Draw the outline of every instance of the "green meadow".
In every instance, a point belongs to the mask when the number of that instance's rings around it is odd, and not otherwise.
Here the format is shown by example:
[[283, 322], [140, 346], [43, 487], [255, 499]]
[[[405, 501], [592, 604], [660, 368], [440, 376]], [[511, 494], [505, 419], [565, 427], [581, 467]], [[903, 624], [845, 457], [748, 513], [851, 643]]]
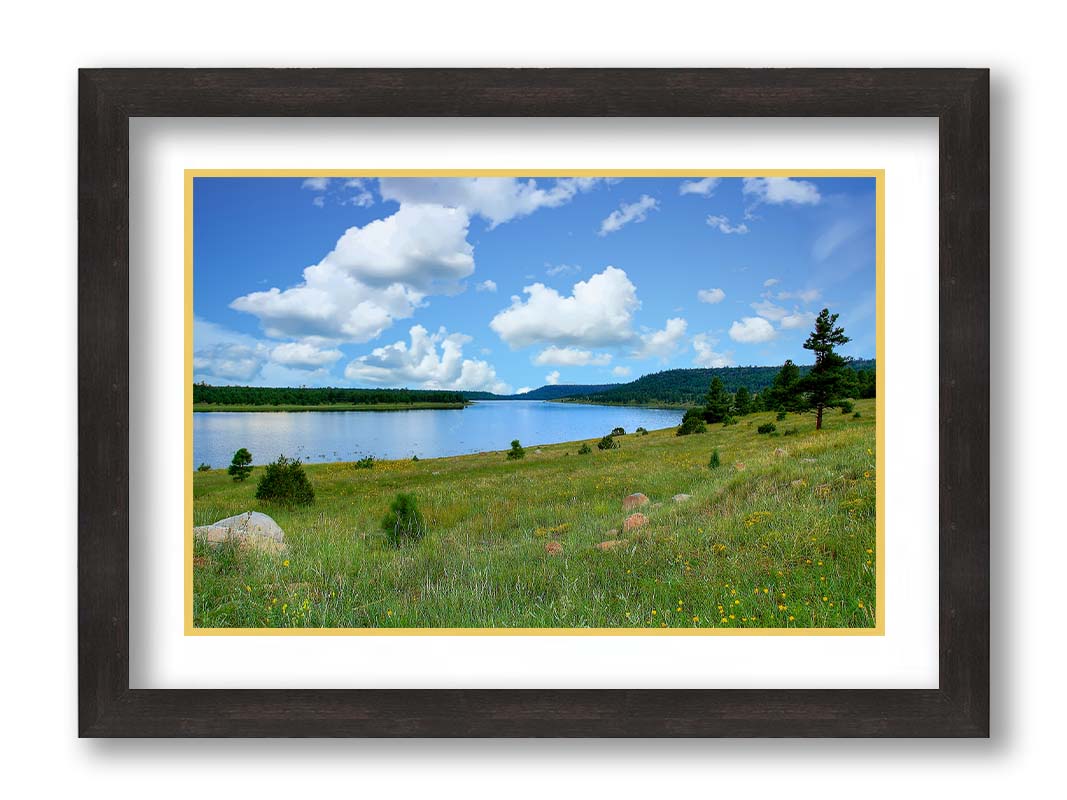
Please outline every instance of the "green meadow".
[[[779, 422], [773, 412], [749, 414], [730, 426], [709, 425], [707, 432], [677, 437], [674, 429], [618, 436], [619, 449], [597, 450], [598, 437], [587, 441], [593, 452], [579, 455], [580, 442], [541, 445], [524, 441], [525, 458], [508, 461], [505, 450], [452, 458], [378, 462], [369, 470], [347, 463], [305, 465], [317, 499], [308, 507], [288, 509], [254, 499], [261, 466], [244, 482], [234, 482], [223, 469], [194, 473], [194, 525], [202, 525], [252, 509], [272, 515], [286, 532], [287, 552], [270, 552], [233, 544], [194, 543], [194, 623], [197, 627], [284, 628], [867, 628], [876, 626], [876, 400], [860, 400], [851, 414], [829, 413], [818, 433], [812, 414], [791, 414]], [[379, 525], [398, 492], [414, 494], [429, 531], [420, 542], [391, 547]], [[625, 512], [622, 499], [637, 491], [649, 497], [647, 505]], [[624, 533], [624, 520], [638, 511], [648, 523]], [[757, 427], [772, 421], [775, 432], [758, 434]], [[713, 451], [719, 452], [719, 467], [708, 467]]]

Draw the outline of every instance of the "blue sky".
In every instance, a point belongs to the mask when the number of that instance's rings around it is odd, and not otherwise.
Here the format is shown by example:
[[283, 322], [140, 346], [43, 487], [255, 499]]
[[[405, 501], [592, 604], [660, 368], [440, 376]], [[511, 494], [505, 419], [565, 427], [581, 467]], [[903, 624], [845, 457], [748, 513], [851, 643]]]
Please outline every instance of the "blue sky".
[[874, 178], [201, 178], [194, 179], [194, 380], [217, 384], [440, 388], [513, 392], [550, 383], [618, 383], [669, 368], [808, 363], [810, 354], [801, 347], [820, 308], [830, 307], [853, 340], [841, 350], [848, 355], [874, 358], [876, 343], [876, 188]]

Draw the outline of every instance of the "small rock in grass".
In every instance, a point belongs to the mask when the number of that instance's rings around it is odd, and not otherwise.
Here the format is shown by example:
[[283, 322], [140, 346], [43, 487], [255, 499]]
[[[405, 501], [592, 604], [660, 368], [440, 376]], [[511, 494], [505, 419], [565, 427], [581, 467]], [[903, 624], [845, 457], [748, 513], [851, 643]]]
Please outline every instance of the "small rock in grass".
[[609, 540], [601, 542], [595, 545], [596, 548], [602, 551], [612, 550], [616, 548], [624, 546], [627, 544], [627, 540], [615, 539], [617, 540]]
[[635, 513], [626, 518], [624, 522], [623, 529], [624, 531], [628, 531], [636, 529], [645, 525], [648, 523], [648, 518], [643, 514], [639, 513]]
[[774, 455], [777, 457], [783, 457], [789, 454], [787, 452], [784, 448], [779, 447], [774, 450]]
[[563, 551], [563, 547], [562, 544], [556, 541], [550, 541], [545, 544], [545, 551], [550, 555], [561, 555]]
[[691, 499], [692, 495], [683, 493], [679, 493], [674, 496], [673, 497], [674, 502], [679, 503], [687, 501]]
[[801, 458], [800, 461], [804, 463], [816, 463], [816, 459], [814, 458]]
[[208, 526], [194, 527], [194, 536], [211, 545], [217, 545], [232, 540], [244, 547], [274, 551], [281, 551], [286, 548], [284, 531], [271, 517], [263, 513], [250, 511], [220, 520]]
[[642, 493], [633, 493], [624, 498], [623, 503], [623, 510], [630, 510], [647, 504], [649, 501], [648, 497]]

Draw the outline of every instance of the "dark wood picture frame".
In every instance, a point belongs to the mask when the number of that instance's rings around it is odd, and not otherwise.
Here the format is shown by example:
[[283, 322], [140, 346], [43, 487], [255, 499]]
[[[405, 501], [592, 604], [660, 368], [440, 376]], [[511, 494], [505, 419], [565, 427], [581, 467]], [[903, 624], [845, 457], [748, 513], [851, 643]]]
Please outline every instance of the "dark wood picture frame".
[[[989, 736], [989, 73], [980, 69], [640, 69], [90, 69], [79, 75], [79, 529], [78, 533], [79, 731], [82, 736], [362, 736], [635, 736], [765, 737], [826, 736]], [[936, 117], [939, 121], [940, 434], [939, 439], [939, 689], [917, 690], [134, 690], [129, 687], [129, 120], [133, 117], [485, 116], [490, 117]]]

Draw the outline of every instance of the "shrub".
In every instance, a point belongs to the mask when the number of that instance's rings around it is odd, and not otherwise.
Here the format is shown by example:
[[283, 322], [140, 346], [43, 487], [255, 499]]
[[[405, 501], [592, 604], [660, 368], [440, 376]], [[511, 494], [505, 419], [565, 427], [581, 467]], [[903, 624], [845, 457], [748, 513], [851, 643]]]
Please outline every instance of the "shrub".
[[521, 445], [519, 440], [513, 440], [511, 443], [511, 448], [507, 453], [507, 460], [516, 460], [524, 458], [525, 454], [525, 450]]
[[786, 411], [778, 411], [776, 417], [776, 421], [782, 421], [786, 419], [787, 415]]
[[757, 431], [760, 434], [768, 434], [773, 432], [776, 430], [776, 426], [772, 423], [765, 423], [758, 426]]
[[610, 434], [613, 436], [618, 436], [625, 435], [626, 432], [624, 428], [620, 427], [615, 427]]
[[738, 423], [738, 421], [735, 417], [728, 415], [722, 421], [723, 426], [725, 427], [730, 425], [734, 425]]
[[848, 400], [842, 400], [841, 403], [841, 412], [843, 416], [854, 412], [854, 405], [852, 401]]
[[719, 453], [717, 449], [714, 449], [709, 461], [708, 466], [711, 469], [717, 469], [721, 463]]
[[252, 471], [252, 456], [248, 450], [242, 447], [236, 451], [228, 468], [228, 474], [232, 477], [234, 481], [244, 481]]
[[592, 450], [588, 443], [583, 443], [578, 450], [578, 454], [591, 454]]
[[618, 449], [620, 445], [611, 435], [607, 435], [600, 440], [597, 445], [597, 449], [604, 450]]
[[643, 427], [638, 427], [635, 432], [637, 434], [643, 436], [648, 434], [648, 431]]
[[784, 436], [789, 436], [796, 435], [800, 432], [796, 426], [792, 428], [786, 429], [783, 433]]
[[426, 533], [426, 528], [424, 520], [418, 508], [415, 496], [410, 494], [398, 493], [390, 506], [390, 511], [382, 518], [381, 527], [391, 545], [399, 548], [404, 540], [417, 541], [422, 539]]
[[355, 469], [372, 469], [375, 465], [375, 458], [372, 456], [367, 456], [358, 460], [354, 464]]
[[198, 465], [197, 470], [201, 472], [208, 471], [212, 468], [207, 463], [202, 463]]
[[310, 505], [314, 500], [314, 491], [299, 459], [287, 459], [283, 454], [276, 461], [267, 465], [257, 487], [255, 497], [260, 500], [275, 502], [284, 505]]
[[694, 434], [705, 433], [707, 429], [703, 420], [698, 417], [692, 416], [683, 419], [682, 423], [676, 431], [676, 436], [684, 436]]
[[418, 456], [414, 454], [411, 460], [413, 462], [417, 462], [420, 460]]
[[862, 416], [860, 412], [858, 411], [852, 415], [853, 420], [854, 419], [858, 419]]

